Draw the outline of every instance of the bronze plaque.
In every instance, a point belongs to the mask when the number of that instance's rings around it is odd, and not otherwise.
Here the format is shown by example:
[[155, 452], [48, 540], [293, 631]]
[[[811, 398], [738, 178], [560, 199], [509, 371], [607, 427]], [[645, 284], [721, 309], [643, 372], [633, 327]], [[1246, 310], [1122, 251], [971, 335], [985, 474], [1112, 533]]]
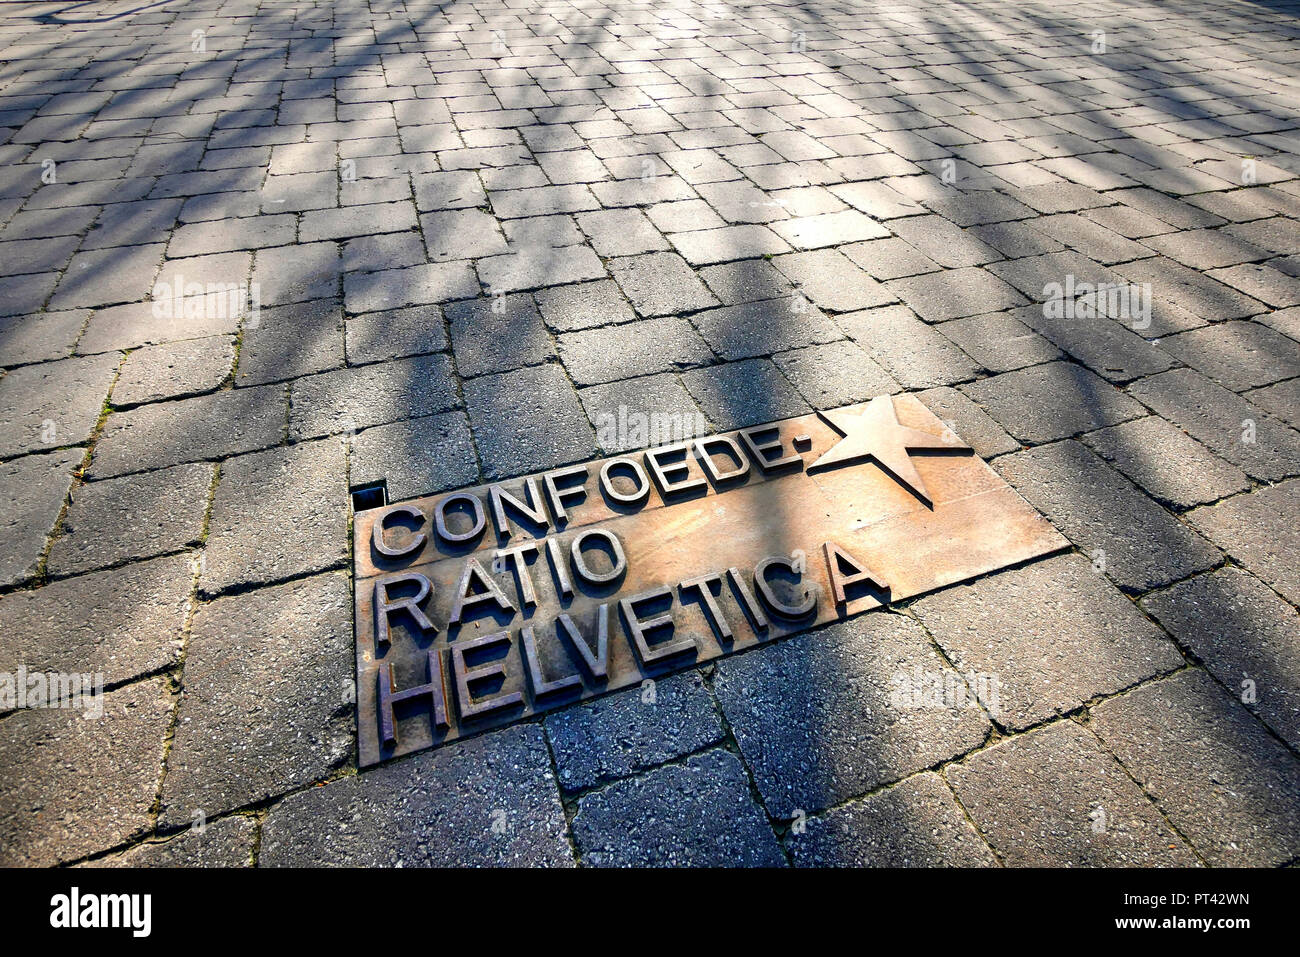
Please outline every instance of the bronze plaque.
[[914, 396], [883, 396], [862, 404], [359, 512], [354, 527], [359, 753], [362, 767], [650, 679], [1063, 548], [1068, 543]]

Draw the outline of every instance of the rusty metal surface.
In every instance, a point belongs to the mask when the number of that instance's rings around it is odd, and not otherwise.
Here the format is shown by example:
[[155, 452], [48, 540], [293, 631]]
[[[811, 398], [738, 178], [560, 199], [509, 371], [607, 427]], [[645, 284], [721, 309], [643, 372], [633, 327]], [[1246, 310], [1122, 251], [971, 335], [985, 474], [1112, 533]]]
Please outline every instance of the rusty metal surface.
[[363, 766], [655, 677], [1061, 549], [1068, 543], [916, 398], [885, 396], [855, 406], [361, 512], [354, 523], [359, 754]]

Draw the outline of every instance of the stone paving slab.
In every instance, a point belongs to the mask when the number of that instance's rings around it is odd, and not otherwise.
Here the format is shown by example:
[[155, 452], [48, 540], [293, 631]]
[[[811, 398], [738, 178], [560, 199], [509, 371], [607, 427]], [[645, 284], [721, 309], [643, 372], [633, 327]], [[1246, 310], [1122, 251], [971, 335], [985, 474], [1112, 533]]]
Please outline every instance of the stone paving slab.
[[[13, 862], [43, 864], [587, 863], [964, 864], [1184, 862], [1187, 841], [1199, 863], [1295, 864], [1297, 828], [1274, 796], [1295, 791], [1296, 493], [1300, 486], [1300, 115], [1291, 3], [1220, 6], [1188, 0], [1136, 12], [1117, 2], [819, 5], [791, 9], [553, 5], [523, 13], [496, 0], [434, 8], [344, 1], [295, 11], [215, 2], [131, 8], [90, 2], [68, 23], [45, 22], [46, 5], [0, 4], [0, 624], [0, 682], [21, 667], [102, 673], [110, 709], [96, 722], [0, 705], [0, 737], [15, 744], [0, 789], [0, 842]], [[355, 773], [348, 562], [352, 492], [394, 501], [645, 449], [632, 421], [668, 414], [693, 437], [900, 393], [915, 394], [1069, 538], [1067, 552], [659, 684], [656, 706], [635, 690], [435, 754]], [[893, 707], [894, 677], [915, 670], [998, 691], [976, 709]], [[1110, 815], [1104, 833], [1078, 822], [1096, 804]], [[76, 787], [54, 790], [64, 765], [79, 762]]]

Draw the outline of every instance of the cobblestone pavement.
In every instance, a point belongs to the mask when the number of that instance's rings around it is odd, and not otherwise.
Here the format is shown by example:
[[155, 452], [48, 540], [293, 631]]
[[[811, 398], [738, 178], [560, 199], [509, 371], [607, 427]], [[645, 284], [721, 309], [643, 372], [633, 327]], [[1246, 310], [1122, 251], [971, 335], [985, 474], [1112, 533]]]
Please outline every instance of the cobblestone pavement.
[[[26, 864], [574, 863], [1280, 865], [1300, 859], [1300, 178], [1300, 5], [1286, 2], [899, 2], [727, 3], [126, 0], [120, 3], [3, 3], [0, 20], [0, 671], [102, 672], [104, 716], [12, 708], [0, 718], [0, 862]], [[713, 431], [887, 394], [915, 391], [1074, 543], [1075, 549], [661, 681], [653, 705], [627, 692], [356, 773], [349, 490], [384, 479], [393, 499], [539, 470], [636, 444], [595, 427], [611, 408], [701, 415]], [[998, 706], [962, 707], [944, 699], [900, 714], [891, 686], [908, 674], [997, 678]], [[254, 285], [261, 310], [241, 314], [197, 284]], [[1098, 311], [1088, 283], [1115, 284]]]

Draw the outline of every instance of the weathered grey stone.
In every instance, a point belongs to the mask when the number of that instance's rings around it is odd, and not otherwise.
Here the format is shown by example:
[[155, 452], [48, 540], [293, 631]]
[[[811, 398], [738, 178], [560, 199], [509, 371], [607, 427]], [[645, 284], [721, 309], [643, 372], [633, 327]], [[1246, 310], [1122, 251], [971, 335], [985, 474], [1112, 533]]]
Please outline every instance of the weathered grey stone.
[[540, 726], [531, 723], [454, 744], [291, 795], [272, 808], [263, 827], [259, 866], [573, 866], [573, 855], [565, 839], [565, 823]]
[[0, 655], [5, 671], [13, 672], [20, 665], [36, 670], [72, 673], [102, 673], [104, 682], [113, 684], [170, 667], [179, 657], [193, 579], [192, 562], [188, 556], [178, 555], [126, 566], [121, 569], [61, 580], [34, 590], [13, 592], [0, 600]]
[[188, 643], [175, 737], [169, 753], [160, 822], [166, 828], [188, 826], [197, 810], [209, 818], [317, 781], [353, 760], [353, 659], [351, 592], [346, 575], [334, 573], [222, 598], [198, 608]]
[[[602, 279], [607, 275], [605, 266], [589, 246], [566, 246], [561, 248], [540, 248], [523, 250], [479, 260], [476, 266], [483, 290], [493, 295], [548, 286]], [[453, 298], [468, 298], [468, 293]]]
[[256, 823], [253, 817], [245, 815], [233, 815], [210, 823], [194, 824], [187, 830], [166, 840], [142, 842], [124, 851], [93, 860], [79, 866], [100, 867], [142, 868], [218, 867], [222, 868], [251, 866]]
[[239, 358], [238, 383], [241, 387], [291, 379], [336, 368], [343, 364], [344, 352], [342, 307], [337, 299], [323, 299], [262, 310], [255, 325], [246, 324]]
[[859, 346], [849, 340], [783, 352], [773, 357], [776, 364], [814, 408], [827, 409], [860, 402], [876, 396], [898, 392], [901, 387]]
[[798, 295], [782, 299], [757, 301], [705, 311], [695, 316], [693, 321], [708, 344], [724, 359], [743, 359], [843, 339], [843, 334], [835, 323], [802, 296]]
[[974, 450], [976, 455], [986, 459], [1021, 448], [1020, 444], [1005, 431], [982, 409], [961, 392], [951, 387], [939, 387], [919, 393], [916, 397], [943, 421], [945, 425]]
[[[970, 267], [992, 262], [1001, 258], [997, 252], [978, 239], [973, 232], [966, 231], [939, 216], [927, 215], [898, 220], [891, 223], [892, 230], [907, 243], [938, 264], [948, 268]], [[988, 312], [989, 308], [981, 308], [979, 312]]]
[[1245, 397], [1254, 404], [1264, 409], [1294, 428], [1300, 428], [1300, 377], [1248, 392]]
[[452, 346], [460, 376], [469, 377], [491, 372], [504, 372], [521, 366], [537, 364], [554, 356], [554, 347], [531, 296], [525, 294], [472, 300], [446, 306], [444, 313], [450, 325]]
[[559, 355], [577, 384], [587, 385], [696, 366], [712, 361], [715, 355], [687, 320], [678, 318], [660, 318], [608, 327], [564, 333], [558, 339]]
[[144, 474], [83, 484], [76, 491], [46, 565], [50, 574], [63, 576], [111, 566], [128, 560], [146, 558], [197, 543], [202, 532], [214, 467], [207, 463], [195, 463]]
[[784, 842], [796, 867], [929, 867], [950, 866], [971, 867], [996, 866], [996, 859], [963, 815], [951, 792], [937, 775], [926, 771], [884, 790], [806, 820], [804, 832], [791, 831]]
[[636, 688], [556, 712], [545, 719], [545, 729], [554, 754], [561, 787], [577, 791], [627, 776], [720, 741], [724, 733], [711, 698], [697, 670], [655, 681], [651, 697], [646, 688]]
[[1082, 866], [1196, 866], [1198, 860], [1184, 841], [1172, 830], [1141, 790], [1130, 780], [1116, 760], [1099, 746], [1094, 736], [1070, 720], [1063, 720], [1038, 730], [1013, 737], [969, 757], [946, 770], [947, 777], [971, 818], [1007, 866]]
[[639, 313], [648, 317], [678, 314], [717, 305], [717, 301], [683, 259], [679, 255], [664, 252], [613, 260], [608, 264], [613, 277]]
[[1300, 808], [1292, 798], [1300, 786], [1300, 762], [1278, 742], [1239, 704], [1225, 694], [1203, 670], [1189, 670], [1095, 705], [1090, 726], [1207, 861], [1217, 866], [1276, 866], [1293, 859], [1300, 850]]
[[464, 261], [430, 263], [363, 273], [347, 273], [344, 282], [344, 299], [346, 310], [352, 314], [386, 310], [414, 305], [434, 304], [478, 296], [482, 290], [480, 283], [469, 263]]
[[1145, 412], [1139, 404], [1093, 373], [1071, 363], [1053, 362], [1010, 372], [962, 386], [962, 391], [984, 407], [1009, 433], [1025, 442], [1040, 443], [1068, 437], [1138, 417]]
[[85, 455], [77, 448], [43, 455], [26, 456], [0, 466], [0, 587], [16, 584], [35, 576], [49, 536], [58, 520], [73, 480], [73, 473]]
[[231, 374], [235, 357], [234, 341], [228, 337], [206, 337], [141, 347], [131, 352], [122, 363], [120, 375], [113, 388], [112, 403], [117, 407], [195, 395], [216, 390]]
[[233, 588], [267, 583], [344, 564], [348, 554], [347, 509], [348, 493], [343, 442], [336, 439], [325, 439], [231, 458], [224, 463], [214, 498], [199, 587], [209, 596]]
[[1185, 514], [1189, 523], [1252, 572], [1294, 604], [1300, 602], [1300, 529], [1294, 519], [1300, 506], [1300, 478], [1228, 498], [1219, 504], [1204, 506]]
[[1158, 501], [1181, 508], [1209, 503], [1249, 487], [1250, 482], [1241, 470], [1217, 457], [1189, 435], [1159, 416], [1150, 416], [1086, 434], [1082, 438], [1092, 449]]
[[747, 302], [788, 297], [794, 293], [793, 285], [768, 261], [763, 259], [751, 259], [707, 267], [699, 273], [716, 296], [726, 305], [735, 305]]
[[464, 385], [465, 400], [485, 479], [507, 478], [591, 457], [596, 451], [591, 428], [573, 387], [557, 365], [547, 364], [471, 380]]
[[11, 317], [0, 322], [0, 364], [5, 366], [64, 358], [69, 356], [90, 315], [90, 310], [70, 310]]
[[445, 353], [328, 372], [295, 380], [291, 386], [292, 406], [289, 417], [289, 435], [295, 440], [324, 435], [355, 432], [361, 428], [449, 410], [459, 404], [450, 359]]
[[561, 333], [597, 326], [621, 323], [635, 318], [635, 314], [615, 283], [611, 279], [549, 288], [535, 293], [535, 300], [547, 325]]
[[98, 421], [121, 357], [114, 353], [95, 357], [67, 359], [23, 367], [9, 371], [0, 382], [0, 457], [8, 458], [20, 453], [82, 443], [90, 437]]
[[442, 351], [448, 348], [448, 337], [442, 314], [437, 306], [425, 305], [361, 315], [348, 319], [344, 325], [347, 360], [350, 366]]
[[1254, 478], [1272, 481], [1300, 472], [1300, 435], [1257, 407], [1191, 369], [1175, 369], [1137, 381], [1130, 388], [1129, 393]]
[[143, 835], [150, 826], [150, 813], [161, 779], [165, 736], [174, 704], [159, 680], [146, 680], [103, 695], [103, 717], [89, 718], [81, 710], [49, 709], [19, 711], [0, 722], [0, 862], [5, 866], [49, 866], [108, 849]]
[[284, 431], [286, 400], [283, 386], [266, 386], [247, 389], [230, 390], [173, 402], [153, 404], [110, 415], [94, 451], [90, 472], [99, 478], [164, 467], [179, 463], [211, 459], [278, 444]]
[[1241, 701], [1295, 748], [1300, 742], [1300, 679], [1293, 665], [1300, 653], [1300, 621], [1295, 610], [1253, 576], [1234, 567], [1227, 567], [1178, 583], [1166, 591], [1145, 597], [1141, 604], [1182, 644], [1187, 647], [1231, 691], [1240, 693]]
[[972, 379], [982, 371], [980, 365], [963, 352], [939, 332], [921, 321], [907, 307], [896, 306], [839, 316], [835, 321], [905, 388], [927, 388], [955, 383]]
[[736, 756], [717, 748], [636, 778], [612, 784], [581, 799], [573, 823], [573, 834], [585, 864], [592, 866], [758, 866], [767, 867], [784, 866], [785, 862], [774, 835], [749, 793], [748, 781]]
[[893, 280], [885, 284], [891, 293], [901, 299], [919, 316], [929, 323], [999, 311], [1025, 304], [1025, 298], [1000, 279], [981, 269], [965, 268], [948, 270]]
[[1015, 312], [1005, 312], [952, 320], [941, 324], [937, 328], [984, 368], [995, 373], [1005, 372], [1058, 359], [1063, 355], [1055, 346], [1017, 319]]
[[684, 373], [682, 380], [710, 421], [720, 430], [740, 428], [799, 415], [809, 411], [809, 405], [769, 359], [754, 359], [713, 366]]
[[350, 483], [354, 488], [385, 480], [389, 500], [394, 501], [475, 484], [479, 476], [476, 454], [464, 412], [454, 412], [417, 418], [364, 430], [353, 439], [350, 461]]
[[674, 374], [664, 373], [580, 389], [579, 395], [595, 430], [597, 443], [605, 452], [614, 453], [671, 444], [702, 436], [708, 431], [707, 424], [693, 400]]
[[1160, 347], [1230, 390], [1240, 391], [1300, 375], [1300, 344], [1276, 331], [1258, 323], [1249, 321], [1233, 321], [1188, 331], [1162, 340]]
[[872, 278], [840, 252], [831, 249], [777, 256], [772, 262], [805, 296], [818, 306], [836, 311], [864, 309], [895, 301], [895, 297], [889, 289]]
[[1080, 557], [1067, 554], [948, 589], [920, 599], [911, 607], [961, 672], [988, 675], [998, 682], [1000, 700], [996, 720], [1006, 728], [1021, 729], [1075, 709], [1095, 696], [1114, 693], [1147, 678], [1180, 667], [1184, 662], [1176, 647], [1136, 610], [1135, 606]]
[[1092, 560], [1095, 567], [1126, 590], [1142, 592], [1212, 567], [1222, 561], [1219, 551], [1152, 501], [1087, 448], [1075, 441], [1062, 441], [1024, 451], [998, 460], [994, 468]]
[[915, 622], [896, 613], [870, 613], [724, 661], [719, 667], [714, 689], [771, 816], [792, 819], [800, 812], [812, 813], [978, 747], [990, 729], [988, 718], [974, 701], [955, 702], [949, 707], [918, 706], [895, 696], [900, 680], [910, 680], [915, 671], [956, 678]]

